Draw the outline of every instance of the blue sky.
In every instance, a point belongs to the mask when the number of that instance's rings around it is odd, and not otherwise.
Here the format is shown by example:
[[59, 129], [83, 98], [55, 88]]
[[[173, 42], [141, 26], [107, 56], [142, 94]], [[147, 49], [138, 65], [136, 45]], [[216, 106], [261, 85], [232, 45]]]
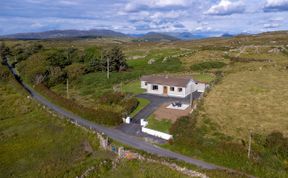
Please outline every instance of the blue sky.
[[58, 29], [79, 29], [83, 30], [94, 29], [109, 29], [126, 33], [144, 33], [149, 31], [166, 32], [180, 32], [187, 31], [195, 33], [219, 34], [224, 33], [257, 33], [266, 31], [283, 30], [288, 30], [288, 0], [132, 0], [33, 0], [1, 0], [0, 5], [0, 35], [24, 32], [35, 32]]

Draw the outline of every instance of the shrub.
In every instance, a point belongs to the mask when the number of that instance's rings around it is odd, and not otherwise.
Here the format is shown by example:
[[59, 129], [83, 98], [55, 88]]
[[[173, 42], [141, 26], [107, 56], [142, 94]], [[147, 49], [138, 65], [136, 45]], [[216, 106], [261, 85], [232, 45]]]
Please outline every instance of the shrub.
[[72, 111], [76, 114], [90, 120], [95, 122], [96, 123], [106, 125], [111, 125], [113, 126], [118, 125], [123, 122], [122, 121], [121, 113], [116, 112], [108, 110], [101, 108], [96, 109], [88, 108], [78, 104], [72, 100], [63, 97], [58, 95], [54, 92], [48, 89], [45, 85], [41, 84], [40, 85], [36, 85], [36, 89], [45, 96], [50, 99], [54, 102], [62, 107], [66, 108], [68, 110]]
[[285, 138], [282, 133], [278, 132], [273, 132], [267, 136], [266, 141], [264, 146], [270, 150], [275, 154], [279, 156], [286, 157], [287, 159], [288, 155], [288, 138]]
[[75, 63], [73, 64], [72, 64], [66, 67], [65, 70], [67, 73], [67, 75], [70, 80], [74, 80], [83, 75], [84, 73], [85, 75], [85, 65], [83, 64]]
[[110, 91], [105, 93], [99, 98], [98, 102], [101, 104], [105, 104], [109, 105], [118, 104], [125, 98], [125, 94], [124, 94], [120, 92], [112, 92]]
[[139, 104], [139, 102], [136, 98], [132, 97], [134, 98], [124, 99], [121, 103], [121, 104], [124, 108], [124, 111], [127, 115], [131, 113], [136, 109]]
[[11, 77], [10, 72], [6, 67], [2, 66], [0, 66], [0, 80], [6, 81], [7, 80]]
[[189, 68], [192, 70], [196, 71], [200, 71], [212, 69], [216, 69], [224, 67], [226, 64], [222, 62], [214, 61], [210, 61], [208, 62], [204, 62], [196, 64], [194, 64]]
[[195, 119], [190, 116], [184, 116], [177, 119], [177, 120], [171, 127], [169, 131], [173, 135], [174, 139], [177, 144], [193, 146], [198, 143], [197, 139], [198, 140], [196, 136], [197, 133], [195, 132], [196, 130], [196, 119]]
[[59, 67], [64, 68], [69, 65], [73, 63], [72, 62], [70, 58], [69, 58], [67, 54], [66, 53], [65, 55], [63, 51], [58, 51], [54, 53], [47, 58], [47, 60], [50, 66]]
[[47, 63], [44, 56], [40, 54], [35, 54], [31, 56], [28, 59], [24, 61], [19, 64], [18, 68], [21, 74], [25, 76], [28, 79], [34, 84], [38, 84], [42, 82], [45, 78], [45, 74], [47, 73]]
[[65, 81], [66, 77], [66, 73], [59, 67], [50, 67], [49, 70], [49, 74], [46, 78], [45, 83], [48, 87], [51, 87], [56, 85]]
[[254, 62], [272, 62], [272, 60], [268, 59], [263, 59], [249, 58], [234, 57], [230, 57], [231, 62], [241, 62], [245, 63]]

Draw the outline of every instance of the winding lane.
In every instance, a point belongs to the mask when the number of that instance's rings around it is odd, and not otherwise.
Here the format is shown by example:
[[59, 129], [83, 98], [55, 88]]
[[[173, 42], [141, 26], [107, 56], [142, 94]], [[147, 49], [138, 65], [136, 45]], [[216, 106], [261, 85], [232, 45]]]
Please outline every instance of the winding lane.
[[71, 112], [64, 109], [52, 103], [45, 98], [37, 92], [32, 88], [23, 82], [17, 74], [14, 68], [7, 64], [8, 67], [15, 77], [16, 79], [31, 96], [35, 100], [45, 106], [68, 119], [72, 122], [75, 122], [80, 125], [89, 129], [95, 130], [97, 132], [103, 133], [112, 139], [128, 146], [153, 154], [164, 157], [175, 159], [186, 162], [204, 169], [216, 169], [225, 170], [231, 172], [237, 172], [237, 171], [220, 166], [219, 166], [199, 160], [177, 153], [171, 151], [157, 146], [144, 141], [136, 137], [126, 134], [121, 131], [117, 129], [106, 127], [87, 120], [76, 115]]

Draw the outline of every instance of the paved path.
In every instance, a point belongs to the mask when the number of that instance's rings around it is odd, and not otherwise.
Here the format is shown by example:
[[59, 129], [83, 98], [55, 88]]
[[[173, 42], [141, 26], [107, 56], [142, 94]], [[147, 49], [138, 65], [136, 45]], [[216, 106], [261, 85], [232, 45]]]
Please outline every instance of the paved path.
[[[124, 124], [124, 123], [117, 127], [117, 129], [121, 130], [123, 132], [128, 133], [126, 134], [147, 138], [153, 140], [153, 141], [161, 144], [162, 143], [166, 143], [167, 141], [162, 139], [158, 137], [152, 136], [148, 134], [141, 132], [140, 120], [142, 119], [146, 119], [161, 105], [165, 103], [171, 102], [180, 101], [183, 103], [189, 103], [190, 101], [190, 95], [185, 98], [168, 97], [155, 95], [147, 94], [141, 94], [136, 96], [139, 98], [143, 98], [146, 99], [150, 101], [150, 103], [140, 111], [132, 118], [131, 123], [132, 124]], [[202, 94], [198, 92], [194, 92], [193, 95], [193, 100], [198, 99], [201, 95]]]
[[56, 105], [50, 102], [39, 94], [34, 90], [26, 84], [20, 80], [20, 79], [16, 74], [15, 70], [10, 66], [8, 66], [10, 70], [14, 75], [16, 79], [27, 91], [32, 97], [34, 99], [45, 106], [59, 114], [65, 117], [72, 122], [76, 122], [80, 125], [89, 129], [91, 129], [101, 133], [103, 133], [112, 139], [128, 146], [153, 154], [164, 157], [180, 160], [197, 166], [204, 169], [217, 169], [224, 170], [232, 172], [236, 171], [220, 166], [219, 166], [199, 160], [188, 157], [154, 145], [138, 139], [130, 135], [124, 133], [119, 130], [112, 128], [106, 127], [84, 119], [76, 115], [71, 112], [67, 111]]
[[[144, 118], [146, 119], [161, 105], [165, 103], [179, 101], [183, 103], [190, 103], [190, 95], [189, 95], [185, 98], [168, 97], [155, 95], [147, 94], [139, 94], [141, 95], [137, 95], [137, 97], [146, 99], [150, 101], [150, 103], [138, 113], [133, 118], [133, 122], [140, 123], [140, 119]], [[194, 92], [193, 95], [193, 100], [198, 99], [201, 95], [202, 94], [198, 92]]]

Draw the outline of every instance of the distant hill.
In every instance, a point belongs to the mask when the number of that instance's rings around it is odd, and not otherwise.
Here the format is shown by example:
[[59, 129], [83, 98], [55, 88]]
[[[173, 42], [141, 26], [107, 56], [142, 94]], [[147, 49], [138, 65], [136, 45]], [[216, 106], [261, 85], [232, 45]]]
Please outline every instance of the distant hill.
[[166, 34], [182, 40], [188, 40], [197, 39], [201, 39], [209, 37], [209, 36], [203, 33], [204, 34], [200, 33], [194, 33], [196, 34], [189, 32], [172, 32], [170, 33], [166, 33]]
[[84, 38], [103, 37], [128, 37], [128, 36], [122, 33], [113, 31], [111, 30], [103, 30], [93, 29], [91, 30], [56, 30], [43, 32], [31, 33], [20, 33], [2, 36], [0, 36], [0, 38], [13, 39], [48, 39], [67, 38]]
[[181, 40], [177, 38], [166, 34], [154, 32], [149, 32], [149, 33], [142, 35], [138, 35], [136, 40], [141, 41], [149, 41], [153, 42], [160, 41], [174, 41]]
[[220, 36], [222, 37], [234, 37], [236, 35], [228, 34], [230, 33], [225, 33]]

